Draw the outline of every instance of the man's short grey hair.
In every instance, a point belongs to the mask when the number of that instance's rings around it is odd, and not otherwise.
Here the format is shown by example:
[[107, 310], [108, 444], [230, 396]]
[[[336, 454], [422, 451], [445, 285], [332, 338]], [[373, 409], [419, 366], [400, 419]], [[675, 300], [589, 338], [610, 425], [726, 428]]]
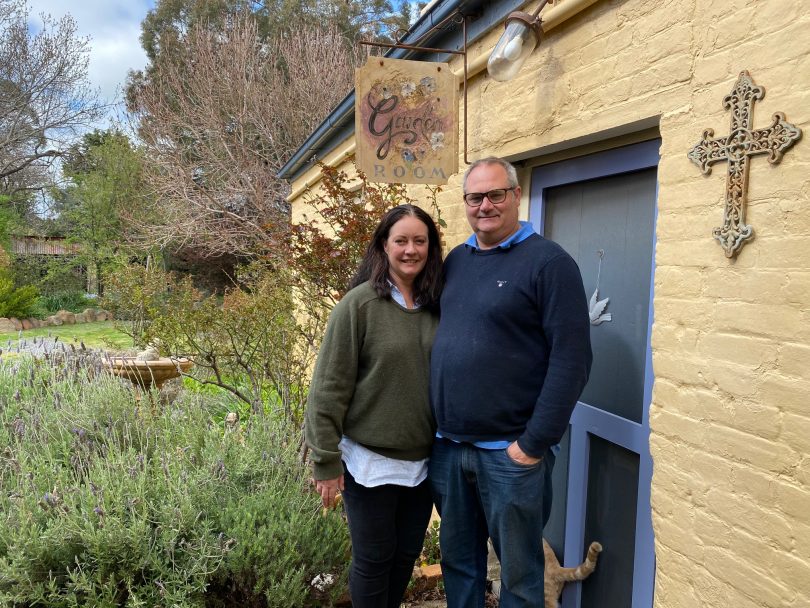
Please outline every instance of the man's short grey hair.
[[476, 168], [483, 165], [499, 165], [505, 170], [508, 182], [508, 187], [513, 188], [519, 186], [516, 169], [510, 162], [498, 157], [487, 157], [475, 161], [468, 167], [463, 176], [463, 187], [464, 193], [467, 193], [466, 185], [469, 174]]

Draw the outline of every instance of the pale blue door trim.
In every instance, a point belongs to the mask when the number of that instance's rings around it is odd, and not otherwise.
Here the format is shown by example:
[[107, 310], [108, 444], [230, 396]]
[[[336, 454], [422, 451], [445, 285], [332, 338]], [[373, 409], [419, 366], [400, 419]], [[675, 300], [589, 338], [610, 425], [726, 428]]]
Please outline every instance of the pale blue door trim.
[[[596, 436], [616, 444], [639, 455], [639, 479], [636, 528], [632, 608], [651, 608], [653, 604], [655, 569], [654, 537], [651, 518], [650, 495], [653, 463], [649, 449], [649, 410], [654, 379], [650, 339], [652, 331], [653, 311], [654, 259], [651, 275], [642, 423], [637, 423], [580, 402], [576, 406], [570, 424], [570, 451], [563, 564], [570, 567], [578, 565], [583, 557], [588, 468], [591, 436]], [[660, 139], [645, 142], [535, 168], [532, 176], [529, 217], [538, 233], [545, 234], [544, 214], [547, 188], [656, 167], [659, 160]], [[563, 608], [579, 608], [581, 601], [581, 583], [568, 584], [563, 594]], [[652, 238], [655, 252], [655, 229]], [[657, 203], [655, 217], [657, 221]]]
[[529, 217], [538, 233], [544, 235], [544, 220], [545, 190], [557, 186], [585, 181], [592, 179], [636, 171], [658, 166], [660, 141], [657, 139], [586, 156], [538, 167], [533, 170], [531, 188]]

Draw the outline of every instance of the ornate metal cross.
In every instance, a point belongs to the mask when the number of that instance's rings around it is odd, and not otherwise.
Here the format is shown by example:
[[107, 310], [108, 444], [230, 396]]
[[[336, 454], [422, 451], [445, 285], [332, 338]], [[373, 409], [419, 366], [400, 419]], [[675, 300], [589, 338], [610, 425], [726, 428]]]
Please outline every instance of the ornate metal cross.
[[704, 131], [702, 140], [691, 149], [687, 156], [706, 174], [710, 174], [713, 163], [728, 161], [723, 225], [714, 229], [713, 234], [729, 258], [739, 253], [745, 241], [753, 235], [753, 227], [745, 224], [745, 207], [747, 199], [749, 168], [749, 157], [768, 153], [768, 161], [773, 164], [778, 163], [787, 149], [801, 138], [801, 130], [786, 121], [784, 113], [778, 112], [773, 115], [771, 125], [763, 129], [752, 130], [754, 101], [763, 99], [765, 92], [764, 88], [755, 85], [748, 72], [743, 70], [730, 94], [723, 98], [723, 107], [731, 112], [731, 128], [728, 136], [713, 139], [714, 132], [711, 128]]

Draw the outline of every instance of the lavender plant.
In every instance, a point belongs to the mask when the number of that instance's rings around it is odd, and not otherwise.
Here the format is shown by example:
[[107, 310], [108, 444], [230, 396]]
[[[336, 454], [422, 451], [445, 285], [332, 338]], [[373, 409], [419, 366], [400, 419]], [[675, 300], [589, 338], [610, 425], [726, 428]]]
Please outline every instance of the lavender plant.
[[20, 358], [0, 364], [0, 511], [0, 605], [22, 608], [31, 606], [76, 607], [172, 606], [185, 607], [254, 606], [288, 608], [331, 604], [332, 596], [315, 595], [310, 583], [318, 574], [329, 573], [339, 579], [331, 595], [340, 593], [348, 560], [348, 538], [339, 514], [322, 516], [317, 498], [307, 490], [307, 473], [296, 455], [298, 429], [286, 417], [254, 416], [245, 424], [216, 424], [214, 406], [203, 394], [182, 393], [171, 405], [158, 405], [146, 394], [137, 402], [131, 387], [104, 373], [101, 359], [84, 351], [80, 357], [62, 357], [55, 366], [45, 359]]

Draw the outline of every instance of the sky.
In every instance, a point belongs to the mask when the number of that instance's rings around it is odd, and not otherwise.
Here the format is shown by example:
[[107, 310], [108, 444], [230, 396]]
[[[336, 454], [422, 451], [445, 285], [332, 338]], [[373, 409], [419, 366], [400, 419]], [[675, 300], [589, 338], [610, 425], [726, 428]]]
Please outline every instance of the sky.
[[142, 69], [148, 61], [139, 41], [141, 23], [150, 8], [154, 7], [154, 0], [28, 0], [30, 25], [34, 30], [42, 27], [41, 13], [47, 13], [57, 20], [67, 13], [71, 14], [76, 22], [79, 36], [90, 38], [89, 78], [93, 86], [99, 89], [101, 97], [109, 102], [120, 100], [129, 69]]

